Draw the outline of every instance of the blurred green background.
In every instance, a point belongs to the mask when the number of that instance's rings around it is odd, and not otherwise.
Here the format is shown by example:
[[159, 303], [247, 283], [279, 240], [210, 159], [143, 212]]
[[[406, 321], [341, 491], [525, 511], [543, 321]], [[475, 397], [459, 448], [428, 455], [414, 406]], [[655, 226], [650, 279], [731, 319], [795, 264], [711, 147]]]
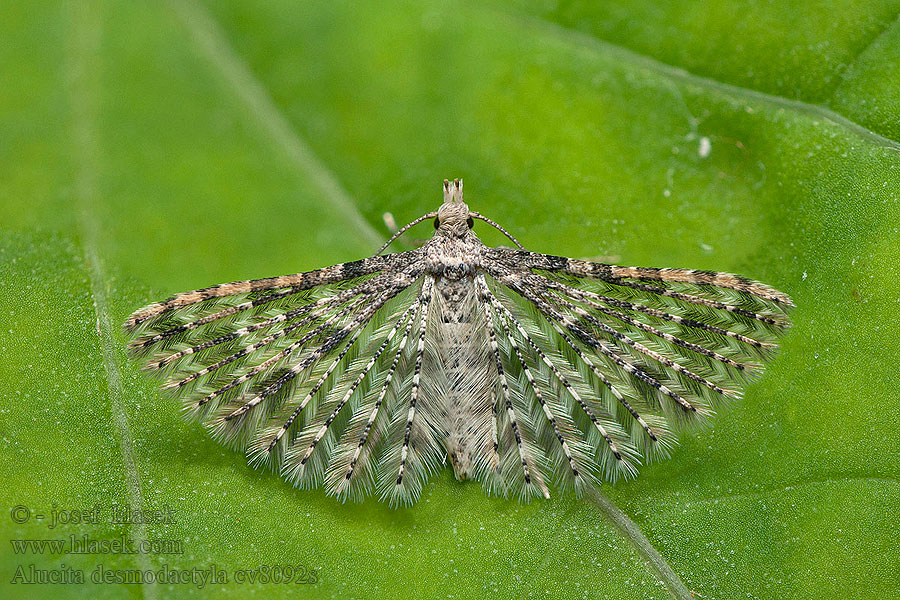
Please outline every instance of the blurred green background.
[[[718, 0], [409, 2], [174, 0], [170, 2], [9, 0], [0, 7], [0, 491], [0, 595], [5, 598], [152, 598], [183, 597], [436, 598], [900, 598], [897, 353], [900, 309], [900, 0], [753, 2]], [[342, 506], [320, 492], [296, 491], [273, 474], [256, 471], [180, 416], [125, 356], [119, 324], [133, 309], [168, 294], [224, 281], [296, 272], [369, 255], [387, 235], [381, 216], [389, 210], [403, 223], [437, 206], [444, 177], [464, 177], [469, 206], [501, 222], [530, 249], [579, 257], [614, 257], [624, 264], [703, 268], [739, 272], [789, 292], [798, 306], [781, 355], [740, 404], [718, 416], [713, 429], [685, 439], [670, 460], [644, 468], [638, 480], [604, 487], [601, 503], [564, 495], [526, 505], [485, 496], [478, 484], [458, 484], [447, 471], [434, 478], [415, 508], [393, 511], [375, 501]], [[61, 564], [89, 575], [95, 569], [252, 569], [264, 564], [316, 568], [316, 584], [130, 584], [26, 585], [12, 583], [18, 568], [59, 569]], [[182, 541], [182, 554], [18, 554], [12, 541], [85, 536]], [[116, 504], [174, 510], [175, 523], [63, 525], [51, 530], [35, 514]], [[10, 510], [19, 504], [31, 510], [28, 522], [16, 523]], [[488, 244], [501, 239], [479, 227]]]

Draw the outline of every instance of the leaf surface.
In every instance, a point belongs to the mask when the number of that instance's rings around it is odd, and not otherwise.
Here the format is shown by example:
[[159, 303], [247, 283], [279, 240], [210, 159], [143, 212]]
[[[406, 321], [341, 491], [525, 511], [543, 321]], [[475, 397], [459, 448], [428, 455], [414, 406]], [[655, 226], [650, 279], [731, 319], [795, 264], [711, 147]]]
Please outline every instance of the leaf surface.
[[[531, 3], [489, 6], [478, 3], [190, 2], [12, 3], [0, 25], [2, 75], [19, 86], [0, 89], [0, 136], [2, 409], [0, 423], [4, 506], [80, 509], [119, 503], [174, 511], [174, 523], [67, 525], [51, 532], [43, 522], [2, 520], [3, 540], [78, 536], [181, 540], [182, 554], [34, 556], [2, 550], [4, 597], [83, 597], [82, 586], [24, 586], [10, 583], [19, 565], [152, 570], [218, 567], [230, 577], [228, 584], [89, 584], [91, 597], [271, 596], [395, 598], [399, 592], [421, 597], [712, 598], [892, 597], [898, 593], [895, 532], [900, 528], [895, 353], [900, 305], [900, 185], [896, 3], [835, 4], [828, 20], [809, 6], [746, 8], [739, 22], [726, 2], [706, 2], [705, 21], [650, 3], [547, 9]], [[457, 484], [448, 470], [435, 477], [413, 509], [393, 511], [377, 502], [341, 505], [317, 491], [294, 490], [274, 474], [254, 470], [191, 423], [126, 358], [118, 325], [134, 308], [172, 293], [224, 281], [295, 272], [366, 256], [385, 238], [384, 211], [405, 222], [437, 207], [444, 177], [464, 177], [470, 207], [502, 223], [532, 250], [579, 257], [613, 257], [622, 264], [732, 270], [790, 293], [797, 305], [782, 353], [741, 402], [716, 417], [714, 428], [685, 438], [669, 460], [645, 467], [637, 480], [605, 487], [597, 500], [560, 496], [526, 505], [485, 496], [479, 486]], [[316, 585], [236, 583], [235, 571], [264, 565], [317, 568]], [[488, 244], [504, 243], [498, 234], [479, 228]]]

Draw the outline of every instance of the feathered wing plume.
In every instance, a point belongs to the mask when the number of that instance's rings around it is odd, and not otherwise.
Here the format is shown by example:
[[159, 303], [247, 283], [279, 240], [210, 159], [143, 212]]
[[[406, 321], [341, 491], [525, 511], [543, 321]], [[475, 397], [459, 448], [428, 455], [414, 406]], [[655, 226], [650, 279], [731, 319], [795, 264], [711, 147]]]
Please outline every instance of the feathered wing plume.
[[135, 337], [128, 348], [145, 363], [145, 368], [166, 378], [162, 386], [180, 398], [189, 417], [205, 423], [219, 440], [246, 450], [251, 462], [276, 469], [288, 480], [301, 487], [320, 486], [341, 499], [360, 499], [375, 492], [393, 505], [410, 504], [418, 498], [426, 478], [445, 461], [447, 410], [437, 374], [443, 369], [435, 348], [441, 346], [441, 304], [433, 301], [434, 277], [423, 273], [423, 260], [417, 250], [285, 277], [231, 283], [178, 295], [135, 312], [124, 326]]
[[166, 382], [162, 385], [183, 400], [187, 415], [206, 424], [218, 439], [246, 450], [252, 463], [275, 469], [298, 487], [323, 487], [342, 501], [375, 494], [394, 505], [415, 503], [429, 475], [449, 460], [458, 478], [480, 480], [489, 493], [527, 498], [550, 495], [551, 488], [576, 490], [636, 474], [640, 465], [669, 454], [680, 432], [704, 422], [719, 406], [739, 397], [743, 383], [758, 376], [777, 348], [777, 338], [788, 326], [789, 297], [767, 286], [730, 274], [689, 270], [621, 267], [503, 248], [488, 248], [467, 232], [465, 215], [495, 224], [461, 205], [461, 187], [447, 183], [444, 212], [426, 214], [449, 221], [457, 213], [454, 237], [446, 221], [424, 248], [362, 260], [295, 275], [230, 283], [178, 295], [135, 312], [126, 322], [131, 351]]
[[[758, 376], [777, 349], [776, 337], [790, 325], [785, 312], [792, 306], [789, 297], [763, 284], [729, 274], [675, 269], [644, 269], [613, 266], [508, 249], [491, 249], [485, 267], [488, 277], [479, 283], [484, 304], [491, 308], [496, 333], [504, 342], [502, 356], [519, 375], [520, 383], [512, 399], [523, 401], [523, 412], [537, 401], [546, 418], [518, 419], [525, 449], [535, 448], [535, 465], [551, 465], [543, 478], [578, 489], [585, 482], [633, 476], [640, 464], [667, 455], [680, 431], [704, 422], [719, 406], [741, 396], [741, 384]], [[531, 457], [525, 451], [518, 471], [522, 483], [510, 490], [526, 496], [534, 492], [527, 487]], [[510, 410], [510, 428], [515, 423]]]

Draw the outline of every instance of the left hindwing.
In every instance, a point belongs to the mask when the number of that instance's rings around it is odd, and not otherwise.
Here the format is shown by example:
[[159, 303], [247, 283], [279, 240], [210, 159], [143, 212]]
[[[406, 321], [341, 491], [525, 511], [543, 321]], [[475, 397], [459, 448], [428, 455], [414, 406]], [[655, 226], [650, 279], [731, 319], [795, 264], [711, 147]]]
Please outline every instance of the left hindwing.
[[[129, 349], [143, 361], [145, 368], [165, 377], [164, 387], [181, 399], [190, 416], [209, 425], [218, 438], [248, 449], [254, 460], [271, 464], [304, 485], [323, 482], [325, 467], [338, 440], [333, 431], [348, 426], [354, 433], [352, 456], [369, 419], [377, 397], [406, 328], [415, 320], [422, 281], [421, 261], [416, 250], [282, 278], [237, 282], [178, 295], [138, 311], [126, 322], [126, 329], [134, 336]], [[382, 397], [384, 410], [372, 417], [366, 442], [361, 445], [354, 468], [366, 474], [365, 462], [379, 436], [383, 413], [389, 408]], [[406, 369], [405, 362], [394, 369]]]

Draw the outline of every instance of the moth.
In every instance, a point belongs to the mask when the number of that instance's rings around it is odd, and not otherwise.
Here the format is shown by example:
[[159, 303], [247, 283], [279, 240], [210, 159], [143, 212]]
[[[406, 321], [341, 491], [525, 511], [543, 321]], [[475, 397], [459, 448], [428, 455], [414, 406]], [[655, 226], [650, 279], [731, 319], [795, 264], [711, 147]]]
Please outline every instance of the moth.
[[[789, 323], [790, 297], [770, 286], [729, 273], [670, 268], [625, 267], [526, 251], [503, 227], [464, 204], [462, 180], [444, 181], [441, 207], [404, 226], [372, 257], [293, 275], [232, 282], [178, 294], [135, 311], [125, 322], [130, 351], [166, 380], [162, 386], [180, 398], [189, 417], [207, 424], [216, 438], [246, 451], [252, 464], [269, 466], [298, 487], [321, 487], [342, 501], [375, 495], [395, 506], [415, 503], [428, 477], [449, 462], [458, 480], [478, 480], [491, 494], [549, 498], [551, 488], [581, 493], [590, 486], [636, 475], [639, 465], [668, 456], [681, 432], [703, 424], [718, 408], [740, 397], [742, 385], [759, 375]], [[414, 225], [433, 218], [434, 236], [418, 248], [384, 255], [390, 244]], [[487, 247], [474, 232], [474, 221], [483, 221], [506, 235], [516, 247]]]

